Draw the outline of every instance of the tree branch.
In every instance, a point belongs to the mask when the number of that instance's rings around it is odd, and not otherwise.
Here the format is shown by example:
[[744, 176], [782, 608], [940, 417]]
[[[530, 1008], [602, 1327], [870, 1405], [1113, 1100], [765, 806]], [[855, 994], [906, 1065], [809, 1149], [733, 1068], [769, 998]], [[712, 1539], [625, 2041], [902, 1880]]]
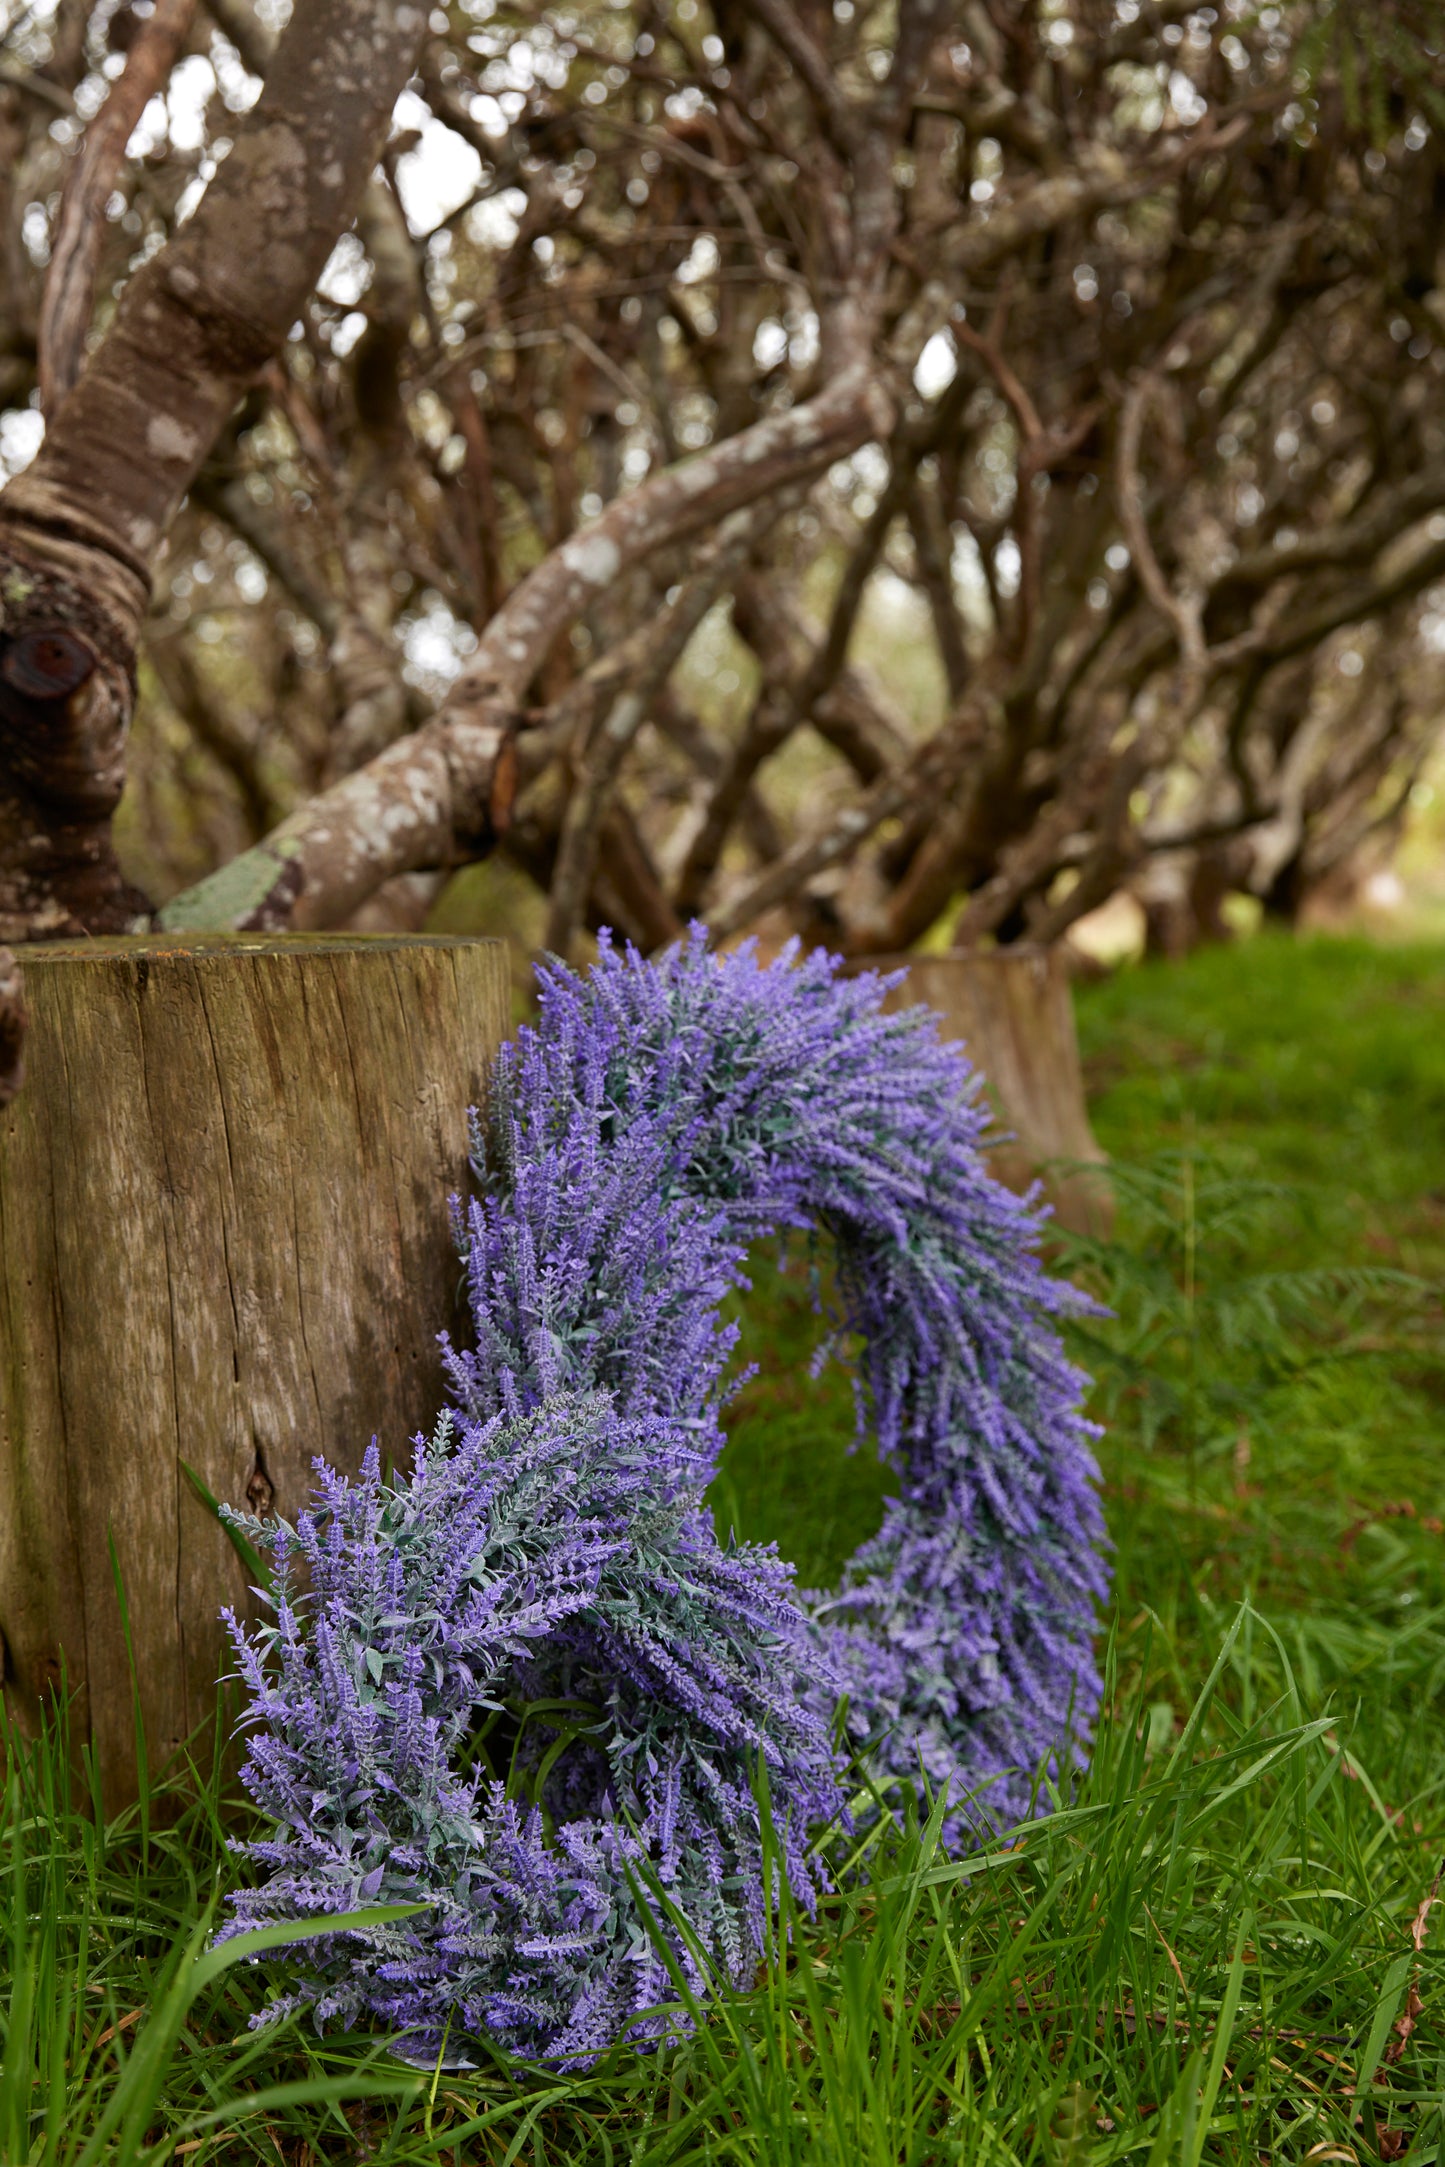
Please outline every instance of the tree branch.
[[240, 475], [225, 480], [208, 467], [197, 478], [191, 490], [192, 500], [232, 528], [296, 605], [317, 626], [329, 644], [336, 638], [341, 622], [341, 607], [289, 547], [279, 524], [252, 500]]
[[[693, 713], [682, 706], [670, 685], [654, 700], [652, 721], [662, 736], [682, 753], [704, 781], [715, 782], [727, 762], [726, 748]], [[755, 789], [748, 790], [738, 820], [753, 855], [763, 864], [770, 863], [785, 847], [773, 816]]]
[[105, 227], [104, 210], [124, 165], [126, 147], [150, 99], [162, 90], [185, 42], [194, 14], [196, 0], [157, 0], [152, 14], [140, 22], [122, 71], [87, 128], [67, 176], [57, 217], [38, 326], [38, 371], [43, 411], [50, 416], [81, 374]]
[[204, 0], [206, 11], [215, 25], [234, 48], [248, 71], [263, 80], [275, 52], [275, 34], [261, 23], [249, 0]]
[[835, 150], [844, 161], [852, 162], [859, 148], [862, 118], [841, 91], [835, 72], [785, 0], [746, 0], [747, 10], [773, 40], [807, 90]]
[[[723, 523], [676, 600], [651, 624], [639, 667], [588, 744], [563, 819], [551, 889], [545, 941], [548, 951], [566, 958], [593, 879], [601, 824], [626, 753], [688, 642], [727, 581], [743, 561], [765, 523], [756, 506], [737, 513]], [[777, 516], [782, 506], [770, 501], [765, 507], [766, 523]]]
[[1202, 679], [1205, 666], [1201, 597], [1192, 591], [1176, 593], [1165, 579], [1153, 547], [1144, 510], [1140, 466], [1142, 427], [1147, 410], [1158, 389], [1158, 380], [1152, 371], [1142, 371], [1129, 388], [1121, 408], [1116, 479], [1116, 499], [1124, 533], [1140, 583], [1155, 608], [1174, 631], [1185, 675], [1195, 684]]
[[1266, 586], [1280, 579], [1324, 569], [1350, 569], [1367, 563], [1414, 522], [1445, 504], [1445, 464], [1431, 464], [1379, 493], [1352, 518], [1308, 532], [1287, 547], [1271, 547], [1243, 553], [1223, 571], [1211, 592], [1210, 603], [1233, 588]]
[[916, 475], [907, 496], [907, 516], [920, 578], [927, 599], [950, 698], [956, 701], [962, 694], [971, 673], [963, 622], [955, 594], [952, 561], [952, 538], [936, 490]]
[[452, 863], [489, 844], [496, 830], [493, 785], [497, 762], [509, 745], [523, 692], [557, 635], [633, 566], [741, 508], [816, 473], [887, 425], [883, 388], [871, 371], [862, 367], [841, 373], [811, 401], [765, 419], [713, 449], [651, 477], [552, 552], [518, 585], [485, 630], [476, 655], [436, 718], [301, 809], [261, 844], [166, 906], [160, 921], [170, 927], [314, 928], [337, 923], [382, 881], [399, 872]]
[[390, 0], [311, 0], [292, 15], [257, 105], [239, 122], [235, 142], [190, 219], [127, 284], [104, 342], [57, 415], [34, 462], [3, 491], [0, 520], [29, 546], [73, 558], [77, 547], [93, 554], [88, 576], [106, 580], [108, 605], [133, 639], [143, 609], [151, 562], [178, 506], [242, 389], [285, 341], [376, 161], [397, 95], [407, 79], [425, 20], [420, 8]]
[[1399, 570], [1366, 586], [1351, 586], [1307, 613], [1283, 621], [1271, 631], [1261, 633], [1251, 647], [1262, 665], [1270, 668], [1310, 649], [1334, 632], [1377, 616], [1398, 602], [1413, 595], [1445, 575], [1445, 542], [1432, 544]]
[[813, 836], [799, 839], [777, 862], [710, 916], [710, 938], [716, 944], [751, 924], [768, 911], [795, 896], [817, 874], [852, 857], [875, 829], [940, 788], [972, 752], [981, 748], [999, 717], [998, 701], [977, 688], [966, 695], [953, 715], [906, 769], [885, 774], [861, 800], [839, 812], [827, 826]]

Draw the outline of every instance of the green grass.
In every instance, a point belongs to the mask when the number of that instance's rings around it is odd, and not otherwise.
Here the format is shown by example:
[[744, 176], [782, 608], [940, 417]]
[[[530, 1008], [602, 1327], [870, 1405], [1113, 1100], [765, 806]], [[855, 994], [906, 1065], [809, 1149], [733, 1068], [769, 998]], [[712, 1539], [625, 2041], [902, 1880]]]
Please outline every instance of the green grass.
[[[196, 1959], [228, 1873], [224, 1789], [212, 1769], [105, 1828], [67, 1786], [59, 1751], [12, 1757], [0, 1865], [0, 2162], [194, 2161], [683, 2164], [1038, 2162], [1042, 2167], [1445, 2158], [1445, 1908], [1411, 1936], [1445, 1851], [1445, 1355], [1438, 1298], [1445, 1232], [1445, 952], [1262, 940], [1173, 969], [1130, 972], [1080, 994], [1080, 1027], [1097, 1131], [1119, 1170], [1119, 1240], [1064, 1253], [1116, 1311], [1077, 1336], [1095, 1376], [1116, 1594], [1106, 1626], [1108, 1705], [1087, 1780], [1018, 1837], [949, 1862], [928, 1823], [875, 1843], [816, 1922], [800, 1921], [750, 1995], [725, 1995], [691, 2043], [648, 2060], [621, 2053], [581, 2080], [495, 2063], [461, 2074], [404, 2070], [373, 2040], [248, 2033], [266, 1968]], [[761, 1368], [739, 1396], [715, 1500], [721, 1520], [778, 1540], [808, 1581], [825, 1581], [880, 1514], [882, 1472], [855, 1453], [847, 1378], [805, 1369], [815, 1328], [803, 1279], [760, 1267], [742, 1351]]]

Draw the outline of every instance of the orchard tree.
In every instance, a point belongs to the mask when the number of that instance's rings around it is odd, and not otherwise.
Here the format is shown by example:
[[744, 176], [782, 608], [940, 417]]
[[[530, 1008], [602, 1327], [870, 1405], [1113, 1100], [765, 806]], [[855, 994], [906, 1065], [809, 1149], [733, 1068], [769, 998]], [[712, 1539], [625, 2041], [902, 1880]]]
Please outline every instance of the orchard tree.
[[[652, 948], [699, 914], [722, 936], [773, 922], [860, 955], [907, 948], [944, 918], [960, 940], [1049, 938], [1130, 882], [1187, 919], [1213, 878], [1286, 909], [1401, 808], [1434, 736], [1445, 587], [1445, 315], [1436, 279], [1441, 173], [1436, 25], [1425, 11], [1097, 0], [693, 0], [531, 8], [468, 0], [426, 11], [362, 1], [55, 4], [11, 11], [0, 111], [9, 138], [0, 449], [16, 470], [0, 499], [0, 938], [161, 922], [177, 929], [417, 923], [455, 868], [500, 851], [546, 904], [540, 933], [559, 950], [605, 919]], [[114, 838], [139, 671], [142, 693], [118, 856]]]

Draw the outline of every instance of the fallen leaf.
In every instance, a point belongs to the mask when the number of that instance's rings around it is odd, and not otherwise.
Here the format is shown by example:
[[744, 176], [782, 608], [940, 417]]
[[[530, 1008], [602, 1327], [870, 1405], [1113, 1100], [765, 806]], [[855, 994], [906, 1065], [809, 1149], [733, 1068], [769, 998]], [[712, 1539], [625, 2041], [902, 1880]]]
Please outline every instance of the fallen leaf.
[[1411, 1927], [1411, 1938], [1417, 1953], [1423, 1952], [1430, 1916], [1438, 1897], [1442, 1874], [1445, 1870], [1445, 1860], [1438, 1869], [1429, 1893], [1421, 1902]]
[[134, 2009], [114, 2024], [109, 2026], [100, 2034], [95, 2043], [96, 2050], [108, 2044], [114, 2037], [126, 2030], [139, 2019], [144, 2012], [144, 2006]]
[[1423, 2002], [1412, 1983], [1407, 1996], [1405, 2008], [1392, 2027], [1397, 2037], [1386, 2050], [1383, 2058], [1387, 2064], [1398, 2063], [1404, 2053], [1410, 2036], [1416, 2027], [1417, 2020], [1423, 2010]]

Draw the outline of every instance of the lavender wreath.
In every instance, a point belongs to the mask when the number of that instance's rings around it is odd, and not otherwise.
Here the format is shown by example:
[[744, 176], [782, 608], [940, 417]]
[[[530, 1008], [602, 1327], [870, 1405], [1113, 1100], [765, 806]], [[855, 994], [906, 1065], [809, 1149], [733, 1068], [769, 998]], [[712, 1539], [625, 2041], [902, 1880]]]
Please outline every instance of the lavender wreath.
[[[950, 1786], [953, 1831], [1028, 1813], [1038, 1765], [1077, 1757], [1100, 1692], [1090, 1645], [1104, 1578], [1089, 1426], [1053, 1320], [1079, 1301], [1037, 1261], [1038, 1214], [989, 1175], [975, 1081], [924, 1010], [884, 1014], [885, 980], [841, 977], [828, 957], [711, 956], [700, 932], [657, 965], [605, 948], [592, 975], [543, 974], [540, 1021], [501, 1053], [476, 1153], [484, 1194], [458, 1216], [476, 1348], [444, 1348], [454, 1404], [406, 1474], [385, 1480], [373, 1453], [354, 1483], [319, 1465], [319, 1498], [295, 1528], [247, 1523], [274, 1556], [276, 1623], [254, 1630], [230, 1621], [249, 1698], [246, 1782], [275, 1828], [246, 1849], [267, 1878], [234, 1896], [227, 1932], [380, 1902], [426, 1902], [422, 1916], [303, 1943], [300, 1975], [266, 2014], [309, 2004], [317, 2021], [379, 2019], [419, 2053], [478, 2036], [568, 2066], [676, 2026], [676, 2002], [637, 1877], [658, 1881], [689, 1926], [671, 1954], [701, 1989], [698, 1960], [741, 1980], [766, 1942], [759, 1760], [794, 1890], [809, 1903], [825, 1878], [812, 1836], [842, 1811], [844, 1765], [861, 1751], [881, 1782], [918, 1777]], [[833, 1592], [801, 1595], [773, 1550], [718, 1541], [703, 1497], [723, 1443], [719, 1414], [735, 1335], [718, 1312], [762, 1234], [795, 1228], [821, 1231], [835, 1253], [839, 1335], [856, 1341], [866, 1426], [898, 1472], [899, 1492]]]

